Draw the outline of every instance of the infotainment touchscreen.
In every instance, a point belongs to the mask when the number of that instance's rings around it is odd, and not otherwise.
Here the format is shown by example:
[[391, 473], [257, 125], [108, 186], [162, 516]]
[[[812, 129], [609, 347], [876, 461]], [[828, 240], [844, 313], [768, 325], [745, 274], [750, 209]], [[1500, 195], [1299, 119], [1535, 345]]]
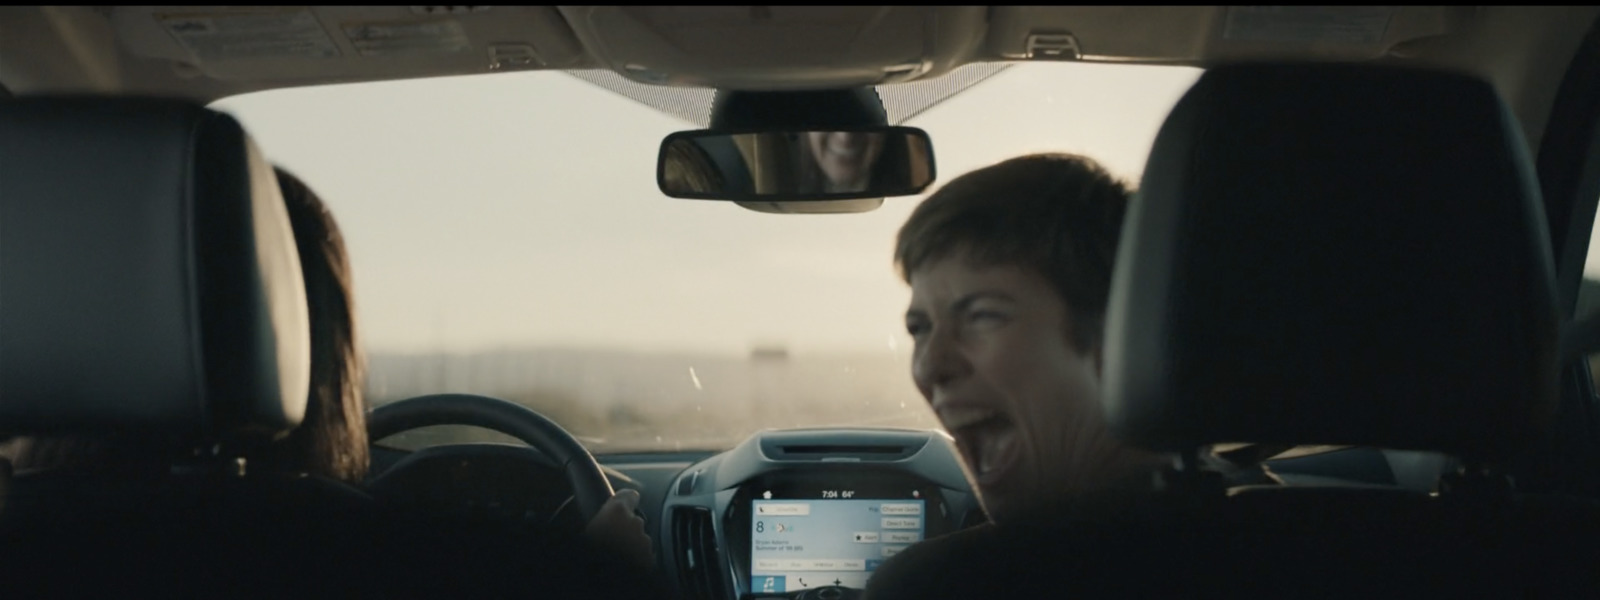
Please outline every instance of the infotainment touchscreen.
[[873, 572], [884, 560], [923, 538], [926, 531], [926, 502], [919, 492], [909, 492], [903, 497], [860, 497], [855, 490], [824, 490], [812, 498], [796, 499], [773, 498], [771, 491], [751, 500], [751, 593], [778, 593], [825, 586], [841, 586], [862, 589]]

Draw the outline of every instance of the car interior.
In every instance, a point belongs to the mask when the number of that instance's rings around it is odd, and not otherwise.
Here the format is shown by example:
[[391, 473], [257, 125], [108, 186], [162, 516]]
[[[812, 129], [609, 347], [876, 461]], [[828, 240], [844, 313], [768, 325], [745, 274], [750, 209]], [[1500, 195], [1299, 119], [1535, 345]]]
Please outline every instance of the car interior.
[[[1148, 493], [1060, 506], [1061, 520], [968, 556], [973, 568], [893, 592], [906, 597], [1439, 595], [1591, 598], [1600, 593], [1600, 250], [1600, 7], [1350, 7], [673, 7], [213, 7], [9, 6], [0, 17], [0, 436], [88, 435], [111, 441], [113, 461], [83, 472], [26, 471], [0, 459], [0, 587], [49, 596], [111, 591], [163, 597], [669, 595], [697, 600], [861, 598], [878, 566], [912, 545], [989, 522], [969, 465], [912, 385], [900, 322], [906, 288], [889, 267], [893, 232], [918, 201], [964, 171], [1036, 150], [1099, 153], [1138, 189], [1121, 232], [1106, 323], [1102, 409], [1119, 438], [1175, 457]], [[306, 173], [348, 234], [365, 354], [370, 473], [356, 483], [252, 469], [244, 454], [281, 439], [305, 418], [313, 369], [307, 292], [275, 165]], [[656, 563], [645, 576], [625, 576], [575, 541], [618, 490], [635, 490]]]

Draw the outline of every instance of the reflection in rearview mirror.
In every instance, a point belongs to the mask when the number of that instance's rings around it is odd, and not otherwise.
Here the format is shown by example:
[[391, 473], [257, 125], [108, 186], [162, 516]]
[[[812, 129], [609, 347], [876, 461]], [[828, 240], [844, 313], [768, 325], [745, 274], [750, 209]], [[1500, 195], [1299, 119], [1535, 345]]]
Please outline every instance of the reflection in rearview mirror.
[[838, 200], [913, 195], [924, 191], [935, 179], [931, 142], [923, 130], [906, 127], [879, 127], [843, 130], [737, 132], [695, 131], [675, 133], [663, 141], [658, 166], [658, 182], [662, 193], [679, 198], [774, 201]]

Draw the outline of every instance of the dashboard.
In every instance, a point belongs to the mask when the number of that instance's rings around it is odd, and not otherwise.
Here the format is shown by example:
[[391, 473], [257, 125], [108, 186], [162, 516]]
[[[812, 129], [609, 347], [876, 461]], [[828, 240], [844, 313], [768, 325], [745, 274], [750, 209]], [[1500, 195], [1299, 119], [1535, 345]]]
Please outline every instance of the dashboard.
[[[951, 438], [940, 431], [876, 428], [766, 430], [723, 452], [663, 452], [598, 455], [603, 471], [616, 489], [636, 489], [658, 560], [683, 596], [695, 600], [741, 600], [751, 598], [787, 598], [793, 600], [843, 600], [857, 596], [879, 564], [912, 543], [986, 521]], [[430, 446], [413, 452], [379, 444], [372, 445], [373, 474], [366, 486], [368, 492], [397, 507], [467, 518], [544, 523], [575, 531], [583, 528], [560, 467], [536, 449], [517, 444], [471, 443]]]
[[[940, 431], [854, 428], [762, 431], [724, 452], [660, 452], [597, 456], [614, 488], [639, 490], [642, 510], [660, 562], [683, 596], [696, 600], [742, 600], [758, 598], [801, 600], [843, 600], [857, 596], [878, 566], [910, 544], [986, 521], [951, 439]], [[411, 452], [375, 444], [368, 491], [388, 502], [434, 513], [456, 513], [467, 517], [555, 523], [575, 531], [584, 525], [574, 510], [561, 468], [537, 450], [522, 445], [466, 444], [435, 446]], [[1452, 464], [1443, 455], [1349, 448], [1305, 454], [1287, 453], [1265, 464], [1272, 477], [1287, 485], [1348, 485], [1396, 487], [1426, 492]]]
[[736, 447], [690, 465], [673, 480], [663, 501], [658, 525], [664, 561], [686, 596], [705, 600], [760, 597], [831, 600], [856, 596], [878, 565], [912, 543], [985, 520], [949, 437], [934, 431], [887, 429], [803, 429], [759, 432]]

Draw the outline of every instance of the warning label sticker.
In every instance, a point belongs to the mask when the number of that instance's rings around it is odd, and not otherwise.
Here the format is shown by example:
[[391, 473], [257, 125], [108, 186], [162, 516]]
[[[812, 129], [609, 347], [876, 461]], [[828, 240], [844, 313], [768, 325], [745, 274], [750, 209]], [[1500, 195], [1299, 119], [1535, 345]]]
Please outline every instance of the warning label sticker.
[[471, 50], [471, 44], [458, 21], [447, 19], [428, 19], [366, 23], [347, 23], [342, 26], [342, 30], [355, 48], [365, 57], [400, 56], [424, 54], [447, 54]]
[[1229, 40], [1260, 42], [1373, 44], [1382, 41], [1394, 11], [1394, 7], [1358, 7], [1258, 6], [1234, 6], [1228, 8], [1223, 37]]
[[156, 17], [175, 39], [201, 61], [292, 57], [331, 58], [340, 56], [340, 50], [310, 10], [304, 8], [286, 11], [197, 14], [163, 14]]

